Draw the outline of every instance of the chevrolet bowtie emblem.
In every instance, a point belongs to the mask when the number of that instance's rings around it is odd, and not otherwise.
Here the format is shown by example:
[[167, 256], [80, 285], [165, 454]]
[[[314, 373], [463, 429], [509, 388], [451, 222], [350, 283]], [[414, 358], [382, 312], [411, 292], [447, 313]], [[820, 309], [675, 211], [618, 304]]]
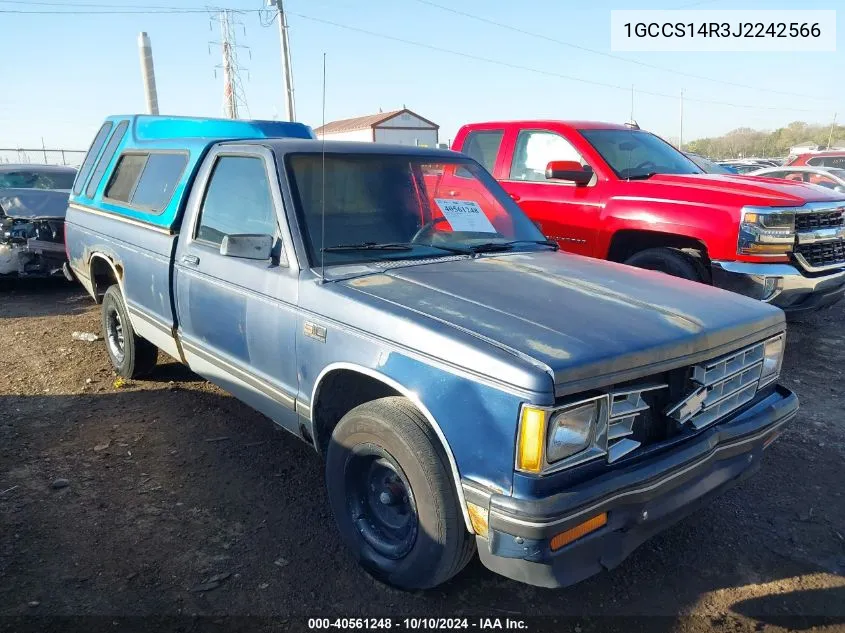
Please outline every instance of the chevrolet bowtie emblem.
[[708, 389], [704, 387], [700, 387], [684, 400], [669, 411], [668, 415], [672, 417], [682, 424], [703, 410], [705, 401], [708, 394]]

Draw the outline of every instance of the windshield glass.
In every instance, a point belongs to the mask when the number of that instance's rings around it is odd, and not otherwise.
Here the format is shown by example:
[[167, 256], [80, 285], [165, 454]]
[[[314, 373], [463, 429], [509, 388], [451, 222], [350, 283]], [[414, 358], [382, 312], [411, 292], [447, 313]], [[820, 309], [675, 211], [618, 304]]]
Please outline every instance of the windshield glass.
[[699, 174], [703, 171], [679, 151], [655, 135], [639, 130], [607, 129], [581, 129], [580, 132], [610, 166], [619, 178], [627, 179], [648, 177], [655, 174]]
[[724, 174], [737, 173], [732, 171], [721, 165], [715, 163], [707, 159], [700, 156], [687, 154], [686, 156], [702, 170], [706, 173], [711, 174]]
[[492, 250], [549, 248], [543, 235], [483, 168], [470, 160], [439, 161], [420, 156], [372, 154], [346, 155], [330, 154], [325, 156], [325, 219], [322, 218], [323, 155], [310, 153], [289, 155], [287, 164], [311, 264], [320, 265], [322, 254], [326, 266], [360, 262], [437, 257], [473, 253], [475, 249]]
[[11, 188], [71, 190], [75, 176], [75, 171], [71, 170], [65, 171], [53, 170], [22, 169], [13, 171], [0, 172], [0, 189]]

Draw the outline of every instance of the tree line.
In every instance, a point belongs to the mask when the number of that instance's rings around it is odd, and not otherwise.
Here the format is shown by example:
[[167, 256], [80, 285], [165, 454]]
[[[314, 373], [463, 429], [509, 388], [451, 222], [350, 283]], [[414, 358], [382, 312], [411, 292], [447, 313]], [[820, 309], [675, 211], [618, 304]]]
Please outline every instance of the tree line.
[[845, 125], [830, 125], [810, 124], [797, 120], [784, 127], [771, 131], [756, 130], [749, 128], [738, 128], [718, 137], [698, 139], [685, 144], [684, 150], [715, 159], [722, 159], [746, 157], [786, 157], [791, 147], [811, 143], [826, 148], [829, 143], [831, 147], [845, 147]]

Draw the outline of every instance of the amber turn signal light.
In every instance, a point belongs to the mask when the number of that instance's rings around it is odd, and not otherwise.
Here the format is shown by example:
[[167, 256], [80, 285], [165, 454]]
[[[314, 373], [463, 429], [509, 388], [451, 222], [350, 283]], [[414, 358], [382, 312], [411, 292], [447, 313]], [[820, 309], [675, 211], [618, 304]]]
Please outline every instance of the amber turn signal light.
[[556, 535], [551, 539], [550, 546], [553, 551], [557, 550], [574, 541], [602, 527], [607, 524], [607, 513], [602, 513], [570, 529]]
[[522, 410], [522, 418], [519, 430], [516, 465], [519, 470], [537, 473], [542, 470], [543, 462], [543, 455], [546, 433], [546, 410], [525, 406]]

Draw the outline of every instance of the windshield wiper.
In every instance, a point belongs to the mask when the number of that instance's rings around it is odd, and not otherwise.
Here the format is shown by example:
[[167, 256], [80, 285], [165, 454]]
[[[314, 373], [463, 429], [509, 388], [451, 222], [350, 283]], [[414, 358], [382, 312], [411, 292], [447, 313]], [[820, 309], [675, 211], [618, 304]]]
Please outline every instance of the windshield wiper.
[[555, 251], [559, 250], [559, 246], [556, 242], [549, 240], [514, 240], [503, 242], [491, 242], [474, 245], [468, 248], [474, 253], [503, 251], [510, 250], [516, 245], [521, 244], [534, 244], [551, 247]]
[[363, 250], [373, 250], [396, 251], [403, 252], [413, 250], [415, 246], [427, 247], [441, 250], [452, 253], [464, 255], [470, 255], [473, 251], [462, 248], [431, 244], [421, 242], [389, 243], [364, 242], [355, 244], [341, 244], [322, 248], [322, 252], [333, 252]]
[[397, 251], [408, 251], [413, 249], [412, 245], [401, 243], [386, 243], [364, 242], [355, 244], [343, 244], [330, 246], [322, 248], [322, 252], [333, 252], [355, 250], [374, 250]]
[[641, 180], [648, 179], [660, 173], [655, 171], [650, 171], [640, 174], [630, 175], [625, 179], [630, 180]]

